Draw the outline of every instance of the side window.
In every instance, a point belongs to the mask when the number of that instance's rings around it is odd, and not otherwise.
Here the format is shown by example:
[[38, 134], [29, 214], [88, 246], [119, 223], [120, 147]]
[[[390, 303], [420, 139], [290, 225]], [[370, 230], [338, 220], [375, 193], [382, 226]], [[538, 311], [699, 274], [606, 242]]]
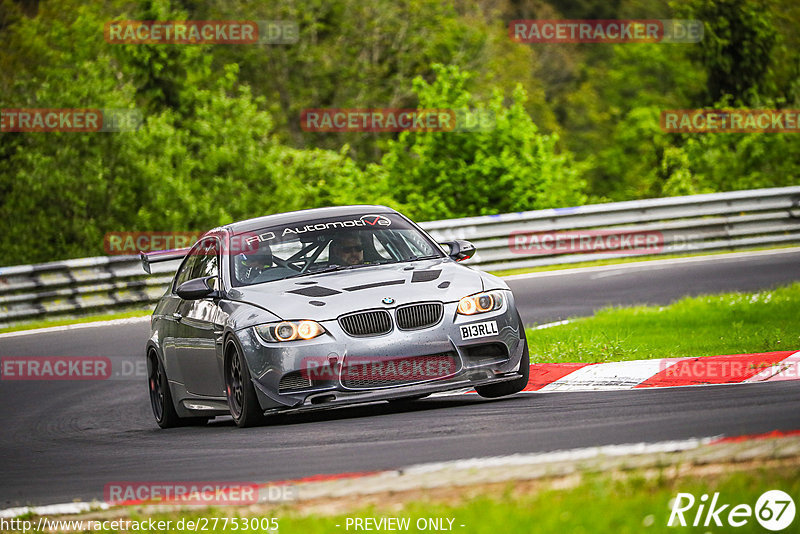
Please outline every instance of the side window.
[[213, 276], [219, 276], [218, 245], [216, 239], [210, 238], [206, 238], [195, 251], [199, 261], [197, 261], [192, 269], [191, 279]]
[[173, 292], [183, 283], [191, 279], [191, 275], [194, 268], [200, 257], [190, 253], [181, 266], [177, 274], [173, 288]]
[[218, 245], [216, 240], [212, 238], [207, 239], [193, 247], [185, 261], [182, 265], [176, 277], [173, 291], [184, 282], [197, 278], [219, 275]]

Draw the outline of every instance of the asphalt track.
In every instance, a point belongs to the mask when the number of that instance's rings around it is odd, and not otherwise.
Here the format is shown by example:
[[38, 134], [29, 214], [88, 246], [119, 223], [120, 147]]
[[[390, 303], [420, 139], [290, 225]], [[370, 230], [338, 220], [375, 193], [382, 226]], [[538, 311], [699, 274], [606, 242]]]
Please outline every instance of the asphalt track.
[[[0, 402], [3, 418], [0, 448], [0, 507], [102, 499], [105, 484], [122, 481], [232, 481], [265, 482], [322, 474], [392, 469], [416, 463], [612, 444], [658, 441], [717, 435], [736, 435], [800, 429], [800, 381], [774, 383], [647, 390], [531, 394], [490, 401], [471, 396], [427, 399], [409, 406], [377, 405], [275, 418], [270, 426], [237, 430], [226, 417], [201, 428], [158, 429], [152, 419], [143, 376], [127, 380], [0, 382]], [[664, 304], [683, 296], [732, 290], [754, 290], [800, 280], [800, 251], [671, 262], [509, 279], [526, 323], [543, 323], [577, 315], [587, 315], [603, 305], [643, 303]], [[133, 325], [71, 330], [0, 338], [0, 356], [106, 356], [116, 363], [139, 359], [149, 326], [144, 322]]]

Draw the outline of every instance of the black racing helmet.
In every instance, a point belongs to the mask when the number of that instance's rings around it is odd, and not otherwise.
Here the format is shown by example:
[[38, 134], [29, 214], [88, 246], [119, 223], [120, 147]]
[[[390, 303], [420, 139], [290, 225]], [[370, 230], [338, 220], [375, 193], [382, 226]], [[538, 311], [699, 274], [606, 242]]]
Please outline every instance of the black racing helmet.
[[261, 242], [256, 249], [238, 254], [239, 263], [246, 267], [254, 267], [263, 269], [272, 265], [273, 258], [270, 246], [266, 243]]

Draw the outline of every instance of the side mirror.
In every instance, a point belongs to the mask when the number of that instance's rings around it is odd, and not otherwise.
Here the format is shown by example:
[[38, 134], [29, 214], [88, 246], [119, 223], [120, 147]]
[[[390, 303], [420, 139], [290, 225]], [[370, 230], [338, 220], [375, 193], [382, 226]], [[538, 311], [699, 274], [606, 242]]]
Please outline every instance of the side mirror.
[[189, 280], [183, 283], [177, 288], [176, 292], [178, 296], [185, 300], [196, 300], [208, 297], [219, 297], [222, 295], [212, 286], [213, 280], [217, 277], [211, 276], [207, 277]]
[[463, 261], [470, 258], [475, 254], [476, 250], [475, 246], [471, 242], [464, 240], [453, 240], [441, 244], [448, 246], [450, 250], [448, 256], [457, 261]]

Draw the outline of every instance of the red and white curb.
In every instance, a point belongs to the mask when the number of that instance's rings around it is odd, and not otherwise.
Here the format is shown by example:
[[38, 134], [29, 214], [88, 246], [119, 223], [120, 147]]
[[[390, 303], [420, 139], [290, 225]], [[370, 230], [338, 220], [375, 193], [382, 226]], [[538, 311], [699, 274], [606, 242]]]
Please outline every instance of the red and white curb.
[[696, 385], [711, 385], [782, 381], [800, 379], [800, 351], [780, 351], [774, 352], [687, 358], [673, 358], [604, 363], [553, 363], [531, 364], [529, 381], [523, 392], [541, 392], [616, 390], [673, 387]]

